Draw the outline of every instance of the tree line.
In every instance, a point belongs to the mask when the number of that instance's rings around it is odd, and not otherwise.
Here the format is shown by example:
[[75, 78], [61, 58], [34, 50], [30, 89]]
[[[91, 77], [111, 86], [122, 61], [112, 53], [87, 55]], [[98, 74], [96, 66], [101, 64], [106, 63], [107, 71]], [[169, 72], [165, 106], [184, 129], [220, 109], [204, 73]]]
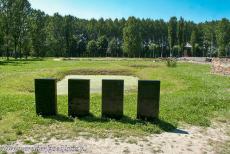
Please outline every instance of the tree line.
[[182, 18], [171, 17], [169, 21], [148, 19], [141, 19], [133, 17], [118, 19], [104, 19], [102, 18], [98, 20], [94, 19], [87, 20], [78, 18], [70, 15], [63, 16], [57, 13], [52, 16], [46, 14], [40, 10], [36, 10], [32, 8], [28, 0], [0, 0], [0, 56], [19, 58], [31, 56], [36, 57], [104, 57], [108, 56], [115, 57], [167, 57], [198, 56], [222, 57], [230, 56], [230, 21], [224, 17], [222, 20], [199, 23], [188, 21]]

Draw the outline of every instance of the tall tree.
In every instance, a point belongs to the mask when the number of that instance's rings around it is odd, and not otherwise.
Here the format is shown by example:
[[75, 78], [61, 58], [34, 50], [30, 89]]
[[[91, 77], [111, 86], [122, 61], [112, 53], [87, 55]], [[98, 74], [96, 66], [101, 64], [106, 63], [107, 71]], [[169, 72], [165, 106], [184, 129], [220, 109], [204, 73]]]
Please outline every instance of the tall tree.
[[150, 43], [149, 46], [150, 54], [152, 58], [155, 58], [160, 56], [158, 50], [159, 52], [159, 45], [158, 45], [154, 43]]
[[223, 19], [218, 23], [217, 30], [217, 40], [219, 48], [219, 52], [218, 55], [221, 56], [227, 56], [227, 48], [230, 41], [230, 24], [229, 20], [224, 18], [225, 19]]
[[64, 18], [60, 15], [57, 13], [56, 12], [52, 18], [51, 16], [48, 20], [48, 23], [46, 28], [47, 32], [47, 36], [48, 35], [46, 40], [49, 47], [49, 52], [48, 56], [54, 56], [58, 57], [63, 56], [67, 56], [66, 49], [65, 28], [64, 30]]
[[124, 41], [123, 45], [123, 49], [125, 53], [129, 56], [140, 56], [142, 48], [142, 42], [140, 30], [139, 23], [138, 23], [139, 21], [134, 17], [130, 17], [127, 22], [125, 27], [123, 31], [123, 41]]
[[92, 40], [88, 42], [87, 47], [87, 52], [88, 56], [96, 56], [97, 50], [97, 42], [94, 40]]
[[184, 36], [185, 32], [185, 22], [183, 18], [181, 17], [178, 23], [178, 33], [177, 31], [178, 44], [180, 48], [179, 47], [180, 50], [178, 54], [176, 55], [178, 56], [182, 56], [184, 50], [185, 42], [185, 37], [184, 39], [185, 35]]
[[197, 39], [197, 29], [195, 29], [192, 31], [191, 40], [192, 50], [192, 54], [193, 56], [196, 55], [197, 49], [196, 51], [197, 47], [196, 49]]
[[[14, 45], [14, 55], [16, 59], [18, 56], [18, 54], [21, 59], [22, 55], [22, 50], [21, 52], [23, 42], [28, 33], [28, 18], [30, 11], [30, 3], [27, 1], [29, 0], [15, 0], [13, 4], [12, 5], [12, 17], [13, 19], [11, 25], [12, 27], [11, 32], [13, 37]], [[19, 54], [18, 52], [19, 49]]]
[[170, 56], [172, 56], [172, 50], [174, 46], [175, 44], [176, 46], [177, 40], [177, 19], [176, 17], [172, 17], [169, 21], [168, 26], [168, 39], [170, 50]]
[[74, 37], [73, 48], [75, 48], [71, 50], [73, 50], [73, 56], [79, 56], [77, 57], [85, 56], [87, 45], [87, 39], [86, 35], [82, 34], [76, 34]]
[[31, 35], [32, 45], [33, 50], [32, 51], [32, 55], [38, 57], [44, 57], [46, 53], [46, 33], [45, 31], [46, 17], [45, 13], [39, 10], [36, 10], [32, 11], [30, 19], [31, 21], [30, 31]]
[[[182, 52], [186, 42], [190, 42], [193, 47], [193, 56], [217, 56], [217, 51], [219, 56], [228, 56], [230, 51], [230, 36], [228, 35], [230, 32], [230, 23], [227, 18], [220, 21], [214, 21], [195, 24], [194, 22], [185, 20], [181, 17], [178, 21], [176, 17], [173, 17], [167, 22], [161, 19], [160, 20], [146, 19], [138, 19], [134, 17], [131, 17], [127, 20], [123, 18], [119, 20], [105, 19], [102, 18], [98, 20], [94, 19], [89, 20], [83, 19], [79, 19], [70, 15], [64, 17], [56, 13], [52, 16], [46, 15], [42, 12], [38, 10], [31, 9], [28, 0], [0, 0], [0, 51], [9, 58], [9, 56], [22, 57], [22, 55], [29, 56], [84, 56], [88, 45], [98, 50], [91, 52], [94, 56], [104, 56], [108, 53], [113, 56], [121, 55], [121, 53], [126, 53], [122, 55], [145, 57], [159, 56], [163, 57], [172, 56], [183, 56]], [[92, 40], [97, 40], [96, 43], [97, 47], [95, 47], [95, 41], [87, 43]]]
[[111, 56], [115, 57], [116, 55], [116, 57], [121, 56], [121, 46], [118, 39], [114, 38], [110, 40], [112, 41], [109, 42], [108, 48], [108, 52]]
[[77, 46], [76, 41], [75, 39], [74, 41], [75, 33], [75, 18], [73, 16], [69, 15], [64, 17], [65, 19], [64, 18], [65, 26], [64, 24], [65, 33], [66, 49], [66, 53], [67, 51], [66, 55], [69, 57], [73, 56], [73, 53], [76, 51], [73, 51], [77, 49], [75, 47]]
[[0, 13], [0, 56], [3, 56], [4, 46], [4, 39], [3, 26], [3, 20], [2, 13]]
[[106, 37], [107, 36], [102, 36], [98, 38], [97, 43], [98, 55], [101, 56], [105, 56], [106, 54], [106, 53], [108, 46], [108, 41]]
[[6, 56], [8, 60], [9, 60], [11, 43], [11, 37], [12, 39], [11, 30], [12, 26], [11, 25], [13, 19], [12, 16], [13, 16], [12, 13], [13, 12], [12, 7], [14, 0], [0, 0], [0, 9], [2, 17], [3, 28], [4, 40], [4, 45], [6, 52]]
[[217, 53], [216, 44], [217, 44], [216, 41], [216, 22], [212, 21], [213, 22], [206, 22], [202, 25], [203, 37], [203, 48], [204, 46], [203, 52], [203, 56], [215, 56], [217, 55], [216, 51]]

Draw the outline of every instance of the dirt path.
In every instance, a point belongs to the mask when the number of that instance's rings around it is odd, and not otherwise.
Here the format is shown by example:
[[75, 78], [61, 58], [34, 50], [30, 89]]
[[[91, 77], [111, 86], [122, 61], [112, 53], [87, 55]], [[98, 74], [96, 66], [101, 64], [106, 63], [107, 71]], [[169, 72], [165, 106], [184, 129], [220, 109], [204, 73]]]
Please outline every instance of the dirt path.
[[[162, 153], [171, 154], [176, 154], [180, 153], [185, 154], [194, 153], [199, 154], [208, 153], [212, 154], [217, 153], [222, 149], [217, 148], [230, 141], [230, 137], [227, 133], [230, 129], [228, 123], [216, 123], [211, 126], [213, 127], [205, 128], [190, 126], [186, 126], [182, 129], [178, 129], [173, 132], [167, 132], [160, 134], [156, 134], [146, 137], [139, 138], [135, 137], [130, 137], [125, 139], [119, 138], [120, 139], [114, 138], [99, 139], [91, 138], [87, 139], [82, 137], [79, 137], [74, 140], [60, 140], [52, 139], [46, 144], [25, 145], [19, 142], [12, 145], [8, 145], [0, 146], [3, 150], [10, 152], [14, 152], [18, 150], [22, 150], [26, 153], [33, 151], [38, 151], [41, 153], [56, 153], [54, 154], [63, 153], [72, 153], [95, 154], [99, 153], [104, 154], [120, 154], [125, 153], [142, 154]], [[230, 149], [227, 149], [228, 152]]]

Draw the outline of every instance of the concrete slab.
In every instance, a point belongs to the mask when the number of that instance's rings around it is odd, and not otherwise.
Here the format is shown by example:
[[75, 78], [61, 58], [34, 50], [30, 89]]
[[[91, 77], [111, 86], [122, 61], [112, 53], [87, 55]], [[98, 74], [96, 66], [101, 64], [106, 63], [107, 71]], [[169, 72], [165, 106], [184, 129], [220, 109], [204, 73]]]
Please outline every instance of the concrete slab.
[[102, 79], [115, 79], [124, 80], [124, 90], [127, 91], [136, 90], [137, 88], [138, 82], [138, 78], [136, 77], [130, 76], [126, 76], [108, 75], [68, 75], [62, 80], [57, 83], [57, 94], [60, 95], [67, 95], [68, 93], [68, 79], [89, 79], [90, 81], [90, 93], [101, 93], [102, 89]]

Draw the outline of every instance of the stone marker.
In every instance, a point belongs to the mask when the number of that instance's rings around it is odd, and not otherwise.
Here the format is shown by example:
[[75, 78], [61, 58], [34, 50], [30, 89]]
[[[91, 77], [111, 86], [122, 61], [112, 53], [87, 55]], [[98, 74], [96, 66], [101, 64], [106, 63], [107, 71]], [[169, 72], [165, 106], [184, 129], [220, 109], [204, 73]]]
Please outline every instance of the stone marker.
[[137, 113], [137, 117], [138, 119], [149, 120], [158, 119], [159, 117], [159, 110], [160, 92], [160, 81], [155, 81], [139, 80], [138, 85], [138, 96]]
[[36, 112], [38, 115], [45, 116], [49, 116], [56, 115], [57, 113], [57, 96], [56, 83], [56, 79], [35, 79], [35, 96], [36, 108]]
[[113, 118], [117, 119], [122, 118], [123, 114], [123, 109], [124, 91], [124, 80], [102, 80], [102, 116], [105, 117]]
[[68, 115], [72, 117], [80, 117], [89, 115], [90, 105], [90, 80], [76, 79], [69, 79], [68, 82]]

